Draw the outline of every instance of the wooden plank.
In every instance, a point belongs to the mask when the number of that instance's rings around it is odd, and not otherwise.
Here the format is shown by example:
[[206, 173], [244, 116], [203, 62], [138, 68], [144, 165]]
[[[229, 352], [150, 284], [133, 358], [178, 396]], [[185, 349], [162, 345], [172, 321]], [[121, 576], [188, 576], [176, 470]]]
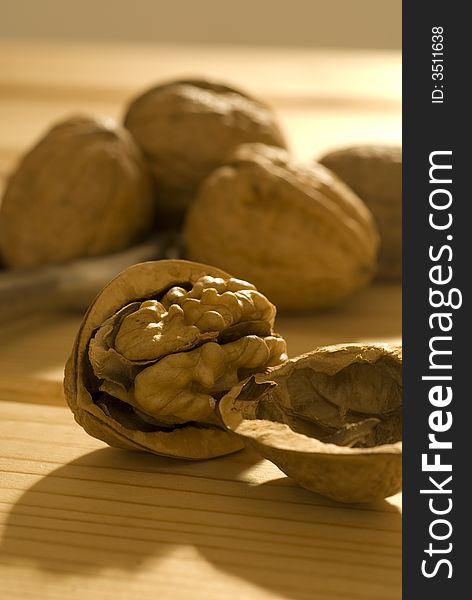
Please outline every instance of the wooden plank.
[[[80, 314], [42, 313], [2, 327], [2, 342], [0, 346], [0, 400], [6, 400], [63, 405], [62, 379], [65, 362], [72, 349], [74, 339], [81, 320]], [[290, 357], [310, 351], [316, 346], [369, 340], [398, 342], [401, 337], [401, 287], [397, 285], [375, 284], [363, 290], [346, 302], [332, 309], [312, 314], [280, 314], [277, 319], [277, 330], [287, 339]]]
[[280, 118], [293, 151], [303, 159], [309, 159], [334, 146], [360, 142], [401, 142], [401, 55], [397, 52], [336, 51], [301, 49], [274, 49], [218, 47], [186, 47], [142, 45], [56, 44], [44, 42], [31, 43], [0, 39], [0, 178], [8, 173], [21, 153], [37, 140], [53, 122], [70, 114], [82, 111], [121, 117], [129, 100], [150, 85], [169, 78], [205, 75], [222, 79], [244, 88], [272, 104]]
[[[401, 494], [375, 505], [341, 506], [300, 488], [273, 465], [248, 451], [209, 461], [181, 461], [112, 449], [85, 434], [64, 405], [61, 374], [82, 317], [72, 314], [33, 311], [30, 316], [2, 326], [0, 335], [0, 578], [7, 599], [129, 600], [133, 598], [194, 599], [342, 599], [346, 600], [397, 599], [401, 594]], [[401, 65], [399, 53], [346, 52], [276, 49], [32, 43], [0, 40], [0, 187], [20, 154], [55, 120], [73, 111], [102, 112], [120, 118], [127, 99], [157, 80], [202, 73], [234, 82], [273, 103], [296, 156], [309, 160], [330, 147], [359, 142], [401, 142], [400, 91]], [[279, 315], [278, 330], [287, 338], [291, 357], [317, 345], [362, 340], [399, 340], [401, 333], [401, 287], [374, 284], [337, 308], [315, 314]]]
[[133, 94], [141, 88], [167, 78], [184, 77], [198, 74], [232, 81], [237, 85], [246, 86], [255, 93], [270, 98], [298, 98], [320, 100], [340, 99], [344, 102], [364, 100], [369, 104], [375, 101], [398, 105], [401, 101], [401, 51], [331, 50], [276, 47], [272, 48], [221, 46], [216, 45], [178, 46], [166, 44], [102, 44], [90, 42], [55, 43], [51, 42], [2, 39], [0, 43], [0, 88], [2, 95], [19, 92], [26, 96], [32, 90], [40, 97], [68, 94], [69, 89], [75, 98], [82, 93], [104, 98], [112, 94]]
[[269, 462], [248, 451], [209, 461], [188, 462], [111, 449], [91, 438], [72, 422], [72, 415], [64, 408], [3, 402], [0, 406], [0, 473], [0, 522], [4, 531], [0, 545], [0, 574], [11, 598], [54, 598], [67, 591], [71, 598], [82, 598], [86, 590], [91, 598], [146, 598], [157, 593], [163, 598], [344, 598], [349, 599], [400, 598], [401, 533], [400, 496], [370, 505], [347, 506], [328, 501], [297, 486]]

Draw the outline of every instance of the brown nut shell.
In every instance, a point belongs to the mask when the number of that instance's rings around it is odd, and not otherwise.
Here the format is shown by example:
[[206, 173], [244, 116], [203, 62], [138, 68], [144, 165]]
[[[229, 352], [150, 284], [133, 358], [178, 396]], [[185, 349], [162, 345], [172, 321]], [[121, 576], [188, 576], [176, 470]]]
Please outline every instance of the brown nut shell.
[[56, 124], [23, 158], [8, 182], [0, 209], [0, 250], [5, 266], [11, 268], [30, 268], [52, 263], [65, 263], [77, 258], [102, 255], [123, 249], [144, 238], [154, 227], [155, 206], [150, 175], [140, 151], [128, 132], [119, 126], [113, 119], [84, 116], [75, 116]]
[[163, 455], [191, 459], [211, 458], [240, 450], [243, 440], [226, 430], [214, 408], [220, 396], [250, 371], [254, 372], [286, 360], [285, 342], [271, 331], [276, 309], [247, 282], [236, 280], [217, 268], [182, 260], [163, 260], [138, 264], [127, 269], [104, 288], [89, 308], [83, 320], [66, 367], [64, 385], [66, 398], [76, 420], [89, 434], [117, 447], [141, 450]]
[[223, 163], [239, 144], [247, 142], [260, 142], [285, 147], [285, 141], [271, 109], [265, 104], [242, 91], [219, 82], [200, 79], [170, 81], [153, 87], [132, 101], [125, 115], [124, 123], [137, 141], [149, 162], [156, 184], [159, 213], [164, 222], [173, 223], [182, 221], [185, 211], [195, 195], [202, 180]]
[[260, 144], [247, 144], [239, 147], [231, 160], [205, 180], [185, 219], [184, 235], [188, 259], [214, 264], [238, 276], [251, 281], [281, 309], [309, 309], [332, 306], [369, 282], [376, 270], [378, 235], [371, 213], [356, 195], [326, 168], [320, 165], [305, 165], [291, 158], [284, 150]]
[[380, 247], [378, 277], [382, 279], [395, 280], [401, 279], [402, 273], [402, 152], [400, 146], [378, 145], [359, 145], [344, 148], [330, 152], [322, 157], [319, 162], [331, 170], [353, 190], [362, 199], [372, 212], [379, 229], [381, 242]]
[[306, 488], [337, 501], [353, 503], [373, 501], [393, 495], [401, 490], [402, 474], [401, 423], [401, 348], [385, 345], [341, 345], [318, 348], [312, 352], [293, 359], [265, 374], [259, 374], [238, 385], [220, 401], [219, 410], [227, 427], [250, 442], [261, 455], [273, 462], [284, 472]]

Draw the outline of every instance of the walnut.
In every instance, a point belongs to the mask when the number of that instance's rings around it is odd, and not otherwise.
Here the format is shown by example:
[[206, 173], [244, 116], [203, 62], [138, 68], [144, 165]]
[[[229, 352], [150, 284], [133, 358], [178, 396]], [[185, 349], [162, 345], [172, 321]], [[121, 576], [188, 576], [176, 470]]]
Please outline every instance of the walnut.
[[208, 458], [236, 451], [242, 447], [242, 440], [225, 429], [216, 410], [220, 397], [247, 376], [282, 362], [287, 359], [285, 341], [273, 332], [275, 307], [249, 283], [233, 278], [216, 268], [180, 260], [165, 260], [139, 264], [125, 270], [98, 295], [85, 316], [66, 368], [65, 383], [66, 397], [78, 423], [92, 435], [114, 446], [186, 458]]
[[236, 386], [220, 400], [219, 411], [227, 427], [254, 446], [257, 451], [304, 487], [335, 500], [343, 502], [369, 502], [390, 496], [400, 491], [402, 479], [402, 355], [400, 347], [385, 345], [365, 345], [353, 344], [323, 347], [254, 376]]
[[155, 203], [153, 198], [151, 178], [140, 152], [129, 133], [111, 119], [76, 116], [56, 124], [23, 158], [8, 183], [0, 210], [0, 250], [5, 266], [11, 268], [26, 268], [53, 263], [64, 263], [81, 257], [102, 255], [128, 247], [148, 234], [154, 226]]
[[149, 161], [156, 183], [159, 213], [165, 222], [180, 222], [189, 204], [193, 199], [202, 180], [224, 161], [239, 144], [246, 142], [261, 142], [278, 146], [285, 146], [284, 138], [269, 107], [241, 91], [214, 81], [198, 80], [177, 80], [165, 83], [152, 88], [132, 101], [125, 116], [124, 123], [135, 138]]
[[402, 274], [402, 156], [401, 147], [397, 146], [377, 145], [361, 145], [344, 148], [328, 153], [321, 158], [320, 162], [335, 173], [358, 194], [372, 212], [379, 228], [381, 243], [380, 247], [378, 277], [385, 279], [400, 279]]
[[370, 212], [354, 193], [322, 165], [304, 165], [290, 158], [284, 150], [259, 144], [248, 144], [240, 147], [228, 163], [215, 171], [204, 183], [187, 216], [184, 234], [188, 258], [216, 265], [252, 282], [281, 309], [308, 309], [332, 305], [367, 283], [375, 273], [378, 239], [377, 231]]

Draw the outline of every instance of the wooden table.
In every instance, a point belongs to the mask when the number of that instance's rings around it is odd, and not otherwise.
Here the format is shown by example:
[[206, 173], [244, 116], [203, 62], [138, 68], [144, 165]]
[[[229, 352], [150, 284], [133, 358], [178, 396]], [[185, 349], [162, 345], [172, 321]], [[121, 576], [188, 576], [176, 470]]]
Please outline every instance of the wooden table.
[[[397, 599], [401, 593], [401, 495], [376, 504], [349, 507], [335, 504], [298, 487], [272, 464], [247, 451], [212, 461], [186, 462], [115, 450], [87, 436], [74, 422], [64, 402], [61, 388], [62, 370], [81, 317], [76, 314], [32, 314], [22, 320], [4, 325], [0, 331], [0, 456], [1, 486], [0, 597], [7, 599], [181, 599]], [[400, 142], [400, 54], [394, 53], [344, 52], [301, 50], [78, 45], [59, 45], [19, 42], [0, 42], [0, 173], [4, 178], [22, 151], [54, 120], [81, 109], [121, 115], [125, 101], [155, 80], [196, 73], [223, 77], [272, 102], [279, 115], [295, 153], [306, 160], [335, 145], [365, 141]], [[398, 340], [401, 335], [401, 291], [399, 286], [375, 285], [357, 294], [350, 303], [320, 314], [279, 317], [278, 330], [287, 337], [291, 356], [320, 344], [364, 340]]]

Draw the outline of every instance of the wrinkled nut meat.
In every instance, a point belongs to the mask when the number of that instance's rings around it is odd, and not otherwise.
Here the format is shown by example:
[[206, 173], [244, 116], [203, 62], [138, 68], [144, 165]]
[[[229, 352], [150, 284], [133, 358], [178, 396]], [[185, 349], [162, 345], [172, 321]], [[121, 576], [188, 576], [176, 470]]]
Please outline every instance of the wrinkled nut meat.
[[240, 147], [229, 163], [218, 169], [205, 181], [188, 213], [184, 229], [187, 258], [215, 265], [251, 281], [281, 309], [308, 309], [329, 306], [338, 302], [368, 282], [375, 272], [378, 241], [378, 234], [370, 212], [354, 193], [326, 168], [320, 165], [304, 165], [290, 158], [284, 150], [260, 144], [248, 144]]
[[235, 387], [220, 401], [219, 410], [227, 427], [250, 442], [261, 455], [275, 463], [281, 470], [308, 489], [340, 502], [370, 502], [393, 495], [401, 490], [402, 434], [402, 361], [401, 348], [387, 345], [345, 345], [319, 348], [310, 353], [291, 360], [265, 374], [258, 374]]
[[180, 222], [188, 205], [193, 199], [202, 180], [226, 160], [238, 145], [245, 142], [262, 142], [278, 146], [285, 146], [284, 138], [269, 107], [241, 91], [214, 81], [196, 80], [176, 80], [156, 86], [135, 99], [129, 107], [124, 120], [125, 125], [134, 136], [148, 160], [155, 179], [160, 216], [168, 223]]
[[111, 119], [77, 116], [58, 123], [24, 157], [8, 183], [0, 209], [0, 253], [5, 266], [11, 268], [31, 268], [50, 263], [65, 263], [77, 258], [102, 255], [123, 249], [144, 238], [154, 227], [155, 202], [153, 197], [151, 176], [139, 149], [128, 132]]
[[77, 421], [90, 434], [114, 446], [191, 459], [208, 458], [234, 452], [243, 446], [242, 440], [224, 428], [216, 408], [222, 395], [247, 376], [283, 362], [287, 358], [285, 341], [273, 331], [275, 307], [249, 283], [233, 278], [216, 268], [180, 260], [165, 260], [138, 264], [124, 271], [100, 293], [85, 315], [66, 369], [65, 394]]
[[402, 154], [401, 147], [380, 145], [360, 145], [341, 149], [330, 153], [321, 158], [320, 162], [331, 170], [353, 189], [356, 194], [362, 199], [372, 212], [379, 228], [381, 241], [378, 274], [379, 278], [395, 280], [401, 278], [402, 272]]

